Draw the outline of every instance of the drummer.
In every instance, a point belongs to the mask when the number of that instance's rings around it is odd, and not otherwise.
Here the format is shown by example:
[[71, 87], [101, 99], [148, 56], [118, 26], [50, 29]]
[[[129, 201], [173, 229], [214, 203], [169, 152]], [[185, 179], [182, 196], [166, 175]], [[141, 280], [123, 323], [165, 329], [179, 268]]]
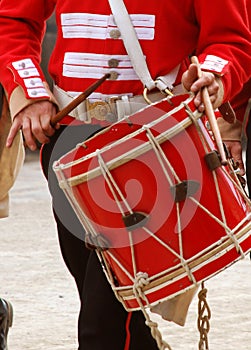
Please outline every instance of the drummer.
[[[78, 287], [81, 304], [78, 334], [80, 350], [123, 349], [137, 350], [142, 349], [158, 349], [152, 337], [141, 312], [127, 313], [116, 299], [100, 267], [95, 252], [86, 249], [83, 243], [83, 230], [57, 185], [55, 178], [51, 170], [52, 161], [57, 159], [101, 127], [130, 112], [133, 107], [133, 96], [142, 94], [145, 85], [133, 67], [133, 61], [126, 52], [122, 38], [127, 36], [116, 27], [108, 1], [30, 0], [18, 2], [7, 0], [0, 0], [0, 76], [9, 101], [13, 124], [7, 143], [10, 146], [17, 131], [21, 129], [27, 146], [32, 150], [36, 149], [37, 141], [43, 144], [41, 156], [44, 173], [48, 177], [53, 200], [53, 206], [63, 258]], [[249, 31], [245, 5], [245, 0], [223, 0], [219, 1], [189, 0], [169, 1], [147, 2], [127, 0], [125, 4], [129, 13], [145, 58], [137, 67], [142, 67], [146, 64], [154, 83], [148, 85], [149, 97], [164, 98], [162, 93], [152, 94], [160, 89], [172, 89], [182, 83], [186, 90], [191, 90], [195, 95], [195, 103], [200, 111], [204, 110], [199, 89], [207, 85], [211, 101], [215, 108], [230, 99], [240, 91], [242, 86], [251, 74], [251, 36]], [[49, 65], [49, 71], [55, 84], [52, 93], [49, 89], [39, 65], [45, 20], [49, 18], [55, 8], [58, 28], [57, 40]], [[111, 77], [105, 82], [91, 95], [89, 100], [61, 121], [61, 126], [52, 127], [50, 123], [51, 117], [82, 91], [108, 71]], [[195, 64], [188, 66], [180, 63], [191, 54], [198, 56], [203, 73], [199, 80]], [[166, 76], [163, 80], [157, 77]]]

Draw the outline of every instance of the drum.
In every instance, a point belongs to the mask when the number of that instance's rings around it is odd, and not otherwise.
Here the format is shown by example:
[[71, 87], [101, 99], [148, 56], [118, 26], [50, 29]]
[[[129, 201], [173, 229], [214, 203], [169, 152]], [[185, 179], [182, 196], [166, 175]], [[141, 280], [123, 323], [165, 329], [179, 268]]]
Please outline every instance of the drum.
[[102, 264], [106, 275], [117, 297], [128, 311], [137, 310], [143, 307], [150, 307], [191, 289], [199, 283], [213, 276], [245, 256], [251, 250], [251, 240], [250, 203], [229, 160], [227, 166], [222, 166], [213, 139], [205, 126], [204, 116], [196, 110], [192, 95], [186, 94], [165, 99], [142, 109], [136, 113], [113, 124], [81, 144], [55, 162], [53, 167], [60, 185], [76, 213], [86, 232], [85, 240], [87, 245], [95, 248]]

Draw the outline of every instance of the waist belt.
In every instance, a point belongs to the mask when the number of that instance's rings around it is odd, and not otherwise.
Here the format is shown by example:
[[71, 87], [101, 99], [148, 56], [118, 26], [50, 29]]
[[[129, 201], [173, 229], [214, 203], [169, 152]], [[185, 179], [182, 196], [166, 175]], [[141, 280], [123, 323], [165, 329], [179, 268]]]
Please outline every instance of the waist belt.
[[[103, 96], [101, 100], [93, 100], [87, 99], [71, 112], [69, 115], [74, 118], [85, 123], [90, 124], [93, 122], [93, 119], [104, 122], [105, 121], [111, 123], [115, 122], [138, 111], [142, 108], [146, 107], [148, 103], [142, 95], [128, 96], [130, 95], [119, 95], [117, 96]], [[55, 85], [54, 85], [53, 89], [53, 93], [59, 105], [59, 108], [62, 109], [72, 101], [74, 97], [62, 89]], [[163, 99], [167, 96], [160, 91], [149, 93], [149, 98], [152, 102], [156, 102]], [[176, 95], [178, 90], [181, 90], [179, 85], [178, 87], [174, 88]]]

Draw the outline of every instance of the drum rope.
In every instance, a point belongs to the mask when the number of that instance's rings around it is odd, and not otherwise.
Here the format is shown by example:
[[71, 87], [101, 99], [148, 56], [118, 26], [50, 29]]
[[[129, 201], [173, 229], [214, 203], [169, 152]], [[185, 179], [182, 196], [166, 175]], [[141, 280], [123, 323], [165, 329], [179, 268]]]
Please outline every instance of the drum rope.
[[131, 255], [131, 256], [133, 268], [134, 275], [138, 274], [137, 273], [136, 261], [135, 256], [134, 246], [133, 241], [132, 233], [130, 230], [128, 234], [129, 234], [130, 247]]
[[[233, 184], [239, 193], [247, 203], [249, 205], [251, 205], [251, 201], [243, 189], [243, 188], [238, 177], [235, 172], [231, 163], [232, 162], [228, 162], [228, 165], [232, 172], [233, 176], [231, 176], [224, 166], [221, 169]], [[211, 147], [210, 149], [207, 141], [206, 143], [206, 140], [201, 129], [201, 127], [199, 124], [199, 119], [195, 118], [193, 112], [190, 108], [186, 103], [183, 103], [186, 109], [186, 112], [193, 122], [195, 126], [202, 143], [204, 149], [206, 153], [211, 151]], [[234, 180], [233, 178], [234, 175]]]
[[59, 169], [59, 173], [61, 177], [66, 185], [64, 186], [63, 190], [68, 200], [76, 214], [84, 229], [87, 235], [87, 233], [88, 233], [94, 237], [96, 236], [96, 233], [93, 227], [85, 215], [74, 195], [73, 192], [72, 188], [65, 177], [62, 169], [60, 167]]
[[110, 189], [119, 208], [122, 215], [125, 215], [125, 213], [122, 207], [117, 195], [115, 191], [116, 190], [117, 192], [124, 204], [129, 213], [132, 214], [133, 212], [131, 208], [120, 190], [107, 166], [104, 161], [99, 150], [96, 150], [99, 163], [101, 171], [109, 188]]
[[217, 197], [220, 210], [223, 223], [226, 225], [227, 225], [226, 218], [223, 206], [222, 198], [220, 190], [219, 185], [217, 178], [216, 173], [215, 171], [212, 171], [213, 178], [216, 190]]
[[145, 227], [142, 228], [154, 239], [169, 251], [175, 256], [180, 259], [182, 260], [182, 256], [179, 254], [167, 244], [158, 237], [155, 234]]
[[132, 282], [134, 282], [134, 278], [131, 274], [124, 266], [120, 261], [120, 260], [117, 259], [114, 254], [110, 253], [112, 252], [108, 250], [107, 252], [106, 250], [106, 255], [107, 253], [110, 257], [110, 258], [114, 260], [114, 261], [127, 276]]
[[181, 181], [171, 164], [167, 158], [160, 145], [155, 138], [151, 131], [147, 125], [142, 126], [145, 130], [150, 143], [161, 165], [163, 171], [170, 185], [173, 185], [173, 183], [170, 177], [167, 172], [167, 170], [163, 162], [163, 160], [164, 160], [172, 174], [176, 180], [177, 182], [181, 182]]
[[197, 200], [193, 197], [189, 197], [190, 201], [191, 200], [196, 204], [204, 211], [206, 212], [204, 213], [207, 213], [209, 217], [210, 217], [214, 220], [222, 227], [227, 231], [230, 232], [231, 230], [230, 228], [217, 217], [212, 213], [204, 206]]
[[240, 184], [238, 177], [236, 175], [234, 170], [230, 164], [230, 166], [231, 170], [234, 175], [235, 179], [226, 171], [227, 170], [223, 168], [223, 170], [225, 174], [232, 183], [237, 190], [238, 192], [249, 206], [251, 205], [251, 201], [250, 199], [245, 192]]
[[[132, 210], [124, 197], [112, 176], [103, 159], [100, 153], [101, 152], [97, 152], [100, 165], [102, 173], [106, 180], [110, 189], [113, 194], [116, 201], [121, 211], [122, 215], [124, 215], [124, 213], [117, 196], [114, 190], [114, 186], [122, 200], [126, 206], [129, 212], [132, 213]], [[147, 126], [144, 126], [145, 129], [150, 142], [159, 160], [167, 178], [170, 183], [171, 180], [167, 173], [165, 166], [161, 157], [162, 156], [168, 165], [171, 171], [178, 181], [180, 181], [177, 175], [169, 162], [160, 146]], [[172, 251], [180, 260], [182, 265], [188, 274], [190, 280], [196, 283], [196, 281], [184, 258], [183, 258], [182, 254], [180, 255], [172, 250], [168, 246], [168, 249]], [[200, 205], [201, 208], [205, 210], [208, 214], [224, 227], [229, 233], [231, 236], [231, 230], [227, 227], [226, 223], [222, 222], [208, 211], [207, 209]], [[234, 242], [235, 247], [237, 243], [237, 246], [238, 251], [240, 247], [232, 235], [231, 237]], [[166, 246], [163, 241], [160, 240], [161, 244]], [[150, 235], [156, 239], [156, 237], [152, 234]], [[191, 199], [193, 198], [189, 197]]]
[[227, 235], [233, 243], [236, 248], [237, 251], [244, 259], [245, 255], [238, 241], [235, 237], [232, 230], [228, 227], [226, 223], [223, 222], [213, 214], [193, 197], [188, 197], [195, 203], [204, 211], [221, 226], [225, 229]]
[[116, 291], [114, 276], [110, 268], [109, 264], [102, 251], [98, 250], [96, 250], [96, 253], [98, 257], [104, 273], [105, 273], [106, 277], [110, 284], [113, 290], [115, 295], [120, 302], [122, 303], [123, 300], [122, 299], [118, 294]]
[[[183, 267], [187, 274], [189, 279], [195, 284], [197, 284], [197, 282], [189, 266], [188, 260], [184, 259], [182, 252], [181, 254], [180, 254], [175, 251], [167, 244], [158, 237], [155, 234], [145, 227], [142, 228], [155, 240], [161, 245], [169, 251], [176, 257], [180, 260], [180, 263], [182, 267]], [[164, 271], [167, 272], [168, 270]]]
[[65, 185], [63, 189], [64, 193], [72, 207], [75, 213], [84, 229], [85, 233], [85, 235], [83, 235], [83, 239], [85, 242], [87, 248], [93, 250], [93, 249], [97, 249], [106, 250], [109, 246], [110, 245], [108, 239], [104, 236], [100, 234], [97, 234], [97, 233], [94, 228], [90, 221], [84, 213], [79, 203], [74, 195], [72, 188], [67, 181], [61, 168], [59, 168], [58, 176], [60, 175], [61, 180], [64, 181]]
[[[242, 219], [235, 227], [232, 231], [234, 232], [232, 233], [235, 233], [246, 223], [246, 226], [245, 227], [249, 229], [249, 228], [251, 224], [250, 222], [251, 218], [251, 213], [249, 213], [245, 216], [246, 217]], [[248, 225], [247, 225], [246, 221], [247, 222], [248, 220]]]
[[[145, 124], [144, 128], [146, 131], [147, 136], [151, 144], [162, 167], [162, 169], [168, 181], [172, 187], [173, 183], [167, 172], [166, 168], [163, 161], [164, 160], [173, 175], [178, 182], [180, 183], [181, 181], [171, 164], [168, 160], [160, 145], [157, 141], [149, 128]], [[174, 254], [180, 259], [181, 264], [185, 270], [191, 282], [195, 284], [197, 283], [197, 282], [188, 265], [183, 255], [182, 233], [181, 226], [179, 211], [179, 203], [177, 203], [177, 219], [178, 223], [179, 239], [180, 254], [179, 254], [175, 252], [168, 246], [162, 241], [160, 240], [161, 244], [164, 246]], [[153, 234], [152, 237], [156, 239], [156, 238]]]
[[[215, 216], [211, 213], [192, 196], [188, 197], [195, 202], [203, 210], [212, 218], [225, 229], [226, 232], [233, 242], [238, 252], [243, 256], [243, 252], [239, 244], [230, 229], [227, 225], [224, 210], [219, 188], [217, 180], [215, 170], [213, 173], [216, 188], [216, 192], [221, 213], [222, 221]], [[169, 183], [172, 184], [171, 180], [166, 170], [163, 160], [165, 161], [172, 173], [175, 177], [178, 182], [180, 182], [180, 179], [171, 165], [161, 147], [155, 138], [151, 131], [147, 125], [145, 125], [144, 128], [150, 143], [151, 143], [156, 155], [159, 160], [165, 175]], [[183, 257], [183, 253], [179, 256], [182, 265], [185, 269], [188, 275], [190, 280], [196, 283], [196, 281], [187, 264]], [[192, 111], [187, 107], [187, 112], [195, 125], [200, 129], [199, 125], [193, 115]], [[208, 151], [206, 143], [202, 135], [200, 135], [203, 146], [206, 152]], [[182, 232], [180, 230], [179, 234], [180, 240], [180, 247], [182, 247], [182, 243], [181, 240], [182, 236]], [[179, 214], [178, 219], [179, 221]]]
[[[151, 144], [162, 167], [162, 169], [170, 185], [172, 186], [173, 184], [168, 174], [163, 161], [164, 160], [173, 175], [178, 182], [180, 183], [181, 181], [178, 176], [174, 169], [171, 165], [162, 149], [160, 145], [157, 141], [149, 128], [145, 125], [144, 127], [146, 131], [147, 136]], [[178, 202], [176, 206], [177, 210], [177, 217], [178, 225], [179, 239], [180, 255], [176, 253], [180, 260], [181, 264], [187, 273], [188, 276], [190, 280], [191, 281], [196, 284], [197, 282], [190, 269], [183, 255], [182, 233], [181, 226], [179, 211], [179, 204]], [[165, 245], [163, 241], [161, 241], [161, 245]], [[173, 251], [172, 249], [172, 253], [174, 253]]]
[[198, 318], [197, 323], [198, 329], [200, 333], [200, 339], [198, 345], [199, 350], [209, 350], [208, 334], [210, 330], [210, 326], [211, 312], [206, 298], [207, 296], [207, 290], [204, 285], [204, 282], [202, 282], [202, 288], [198, 295], [199, 300], [198, 307]]
[[206, 141], [198, 121], [198, 118], [195, 118], [193, 112], [188, 105], [184, 103], [185, 108], [188, 115], [192, 121], [197, 131], [201, 141], [202, 145], [206, 154], [207, 153], [211, 150], [210, 149], [208, 143]]
[[178, 229], [179, 244], [180, 256], [180, 261], [182, 266], [185, 270], [191, 282], [196, 285], [197, 283], [197, 282], [187, 262], [184, 257], [183, 250], [182, 231], [182, 229], [180, 217], [180, 204], [178, 203], [176, 204], [177, 214], [177, 219], [178, 225], [177, 223]]
[[[236, 238], [235, 238], [233, 233], [227, 225], [225, 213], [224, 209], [221, 195], [219, 185], [215, 171], [212, 171], [214, 181], [220, 210], [222, 218], [223, 224], [222, 226], [225, 228], [227, 234], [233, 242], [235, 246], [238, 253], [242, 255], [242, 257], [244, 257], [244, 253], [241, 247]], [[189, 107], [190, 106], [184, 105], [186, 106], [186, 110], [189, 116], [193, 122], [197, 130], [204, 148], [205, 152], [208, 152], [209, 150], [207, 146], [206, 141], [201, 131], [201, 127], [199, 125], [198, 120], [195, 119], [193, 113]], [[242, 193], [244, 192], [241, 186], [238, 186], [236, 182], [232, 179], [223, 166], [222, 169], [228, 176], [231, 180], [237, 189]], [[228, 161], [228, 164], [231, 168], [231, 163], [230, 165]], [[210, 216], [215, 219], [217, 218], [212, 216]], [[243, 196], [247, 197], [245, 194], [245, 192]], [[216, 221], [219, 223], [217, 220]]]
[[159, 349], [162, 350], [169, 349], [167, 350], [172, 350], [171, 346], [166, 342], [163, 340], [161, 332], [160, 332], [158, 327], [158, 323], [151, 320], [149, 313], [146, 310], [142, 302], [143, 299], [148, 306], [149, 304], [145, 294], [142, 289], [148, 284], [149, 284], [148, 274], [147, 273], [139, 272], [137, 274], [134, 282], [133, 291], [139, 305], [144, 315], [146, 320], [146, 324], [151, 330], [152, 337], [154, 338], [156, 342]]
[[[222, 217], [223, 222], [227, 225], [222, 199], [220, 191], [219, 185], [215, 171], [213, 171], [213, 176], [216, 189], [217, 196], [220, 209]], [[231, 231], [227, 232], [226, 230], [226, 233], [230, 238], [234, 244], [238, 253], [243, 257], [245, 256], [243, 251], [237, 239], [236, 238], [231, 229]]]

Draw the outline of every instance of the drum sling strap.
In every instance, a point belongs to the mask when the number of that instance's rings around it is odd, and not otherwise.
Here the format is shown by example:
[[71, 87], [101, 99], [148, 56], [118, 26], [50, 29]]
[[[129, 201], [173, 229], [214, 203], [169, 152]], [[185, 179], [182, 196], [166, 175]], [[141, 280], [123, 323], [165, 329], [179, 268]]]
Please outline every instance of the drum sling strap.
[[156, 80], [153, 80], [147, 66], [145, 58], [134, 28], [131, 21], [130, 17], [123, 1], [124, 0], [108, 0], [116, 23], [120, 31], [123, 42], [125, 47], [134, 69], [136, 73], [146, 89], [150, 91], [156, 88], [163, 92], [167, 93], [173, 89], [173, 84], [176, 80], [180, 65], [176, 67], [170, 72], [167, 75], [158, 77]]

